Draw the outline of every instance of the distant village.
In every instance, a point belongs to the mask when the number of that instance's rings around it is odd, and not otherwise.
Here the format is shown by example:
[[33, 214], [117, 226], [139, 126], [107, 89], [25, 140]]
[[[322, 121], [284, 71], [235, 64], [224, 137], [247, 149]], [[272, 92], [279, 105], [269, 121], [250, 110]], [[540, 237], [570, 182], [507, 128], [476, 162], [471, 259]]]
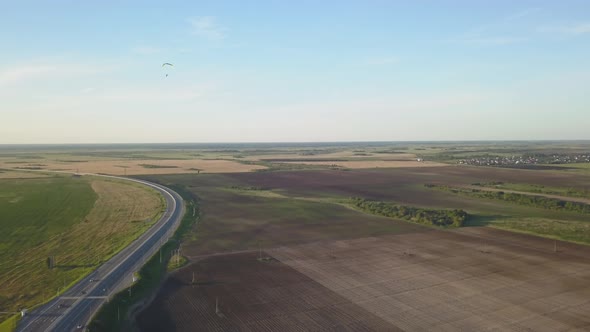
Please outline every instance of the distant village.
[[590, 162], [590, 153], [583, 154], [540, 154], [516, 156], [496, 156], [490, 155], [473, 157], [459, 160], [458, 163], [465, 165], [488, 166], [516, 166], [525, 165], [548, 164], [559, 164], [582, 163], [586, 163]]

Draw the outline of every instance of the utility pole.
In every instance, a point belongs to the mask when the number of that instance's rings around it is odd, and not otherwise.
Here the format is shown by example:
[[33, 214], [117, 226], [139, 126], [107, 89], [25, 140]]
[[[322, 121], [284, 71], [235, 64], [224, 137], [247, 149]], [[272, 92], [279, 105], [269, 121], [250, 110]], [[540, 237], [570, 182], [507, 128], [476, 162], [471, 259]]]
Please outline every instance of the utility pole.
[[218, 316], [219, 314], [218, 301], [218, 297], [216, 297], [216, 303], [215, 312]]

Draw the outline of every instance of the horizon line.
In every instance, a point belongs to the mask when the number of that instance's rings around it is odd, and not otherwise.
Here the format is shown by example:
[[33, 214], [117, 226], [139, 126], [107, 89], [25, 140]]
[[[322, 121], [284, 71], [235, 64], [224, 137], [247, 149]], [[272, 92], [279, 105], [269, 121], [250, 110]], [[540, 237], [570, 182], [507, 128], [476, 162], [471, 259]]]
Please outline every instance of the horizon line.
[[188, 145], [227, 144], [231, 145], [246, 144], [328, 144], [373, 143], [461, 143], [465, 142], [474, 143], [499, 142], [586, 142], [590, 143], [590, 139], [487, 139], [465, 139], [461, 140], [368, 140], [348, 141], [344, 140], [340, 141], [247, 141], [243, 142], [233, 141], [195, 142], [103, 142], [81, 143], [60, 142], [58, 143], [0, 143], [0, 147], [19, 146], [74, 146], [119, 145]]

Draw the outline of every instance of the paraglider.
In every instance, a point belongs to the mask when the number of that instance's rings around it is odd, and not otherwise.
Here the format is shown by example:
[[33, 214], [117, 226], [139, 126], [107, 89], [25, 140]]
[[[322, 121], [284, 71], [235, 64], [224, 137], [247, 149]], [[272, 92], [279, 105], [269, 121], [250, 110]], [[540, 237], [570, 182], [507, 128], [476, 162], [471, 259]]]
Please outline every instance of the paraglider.
[[[174, 65], [170, 63], [167, 62], [162, 64], [162, 68], [167, 68], [165, 69], [172, 67], [174, 67]], [[165, 76], [167, 78], [169, 74], [168, 71], [166, 71]]]

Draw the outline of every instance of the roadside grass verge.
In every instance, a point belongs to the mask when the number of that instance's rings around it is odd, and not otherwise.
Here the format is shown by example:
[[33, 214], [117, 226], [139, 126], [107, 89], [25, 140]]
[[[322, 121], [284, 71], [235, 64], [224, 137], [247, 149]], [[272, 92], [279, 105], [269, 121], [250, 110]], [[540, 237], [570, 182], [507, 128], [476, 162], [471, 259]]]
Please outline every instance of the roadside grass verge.
[[15, 331], [19, 320], [20, 320], [20, 313], [16, 315], [10, 316], [10, 318], [6, 319], [2, 322], [0, 324], [0, 332], [10, 332]]
[[170, 261], [185, 236], [190, 231], [194, 223], [198, 220], [200, 216], [198, 204], [193, 195], [182, 186], [168, 186], [173, 190], [180, 194], [185, 201], [186, 207], [185, 213], [178, 228], [168, 242], [161, 247], [162, 259], [160, 263], [160, 251], [153, 255], [139, 271], [139, 278], [137, 282], [130, 287], [113, 296], [108, 303], [104, 304], [92, 319], [88, 327], [92, 331], [129, 331], [134, 330], [134, 316], [144, 303], [149, 302], [149, 298], [154, 295], [169, 270], [170, 265], [175, 263]]

